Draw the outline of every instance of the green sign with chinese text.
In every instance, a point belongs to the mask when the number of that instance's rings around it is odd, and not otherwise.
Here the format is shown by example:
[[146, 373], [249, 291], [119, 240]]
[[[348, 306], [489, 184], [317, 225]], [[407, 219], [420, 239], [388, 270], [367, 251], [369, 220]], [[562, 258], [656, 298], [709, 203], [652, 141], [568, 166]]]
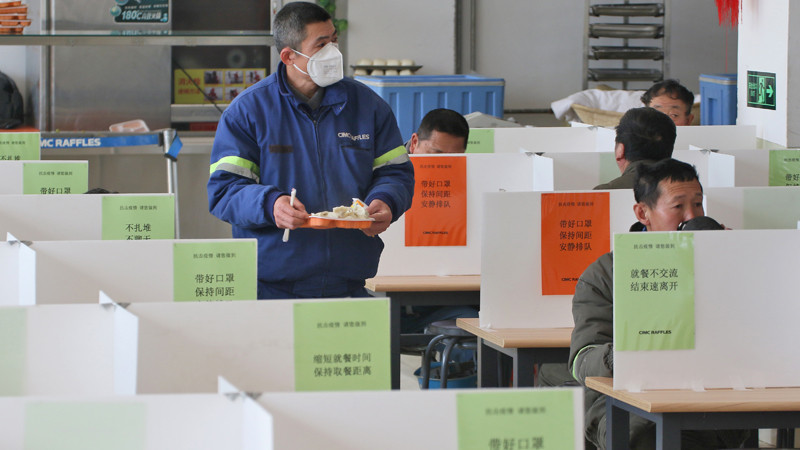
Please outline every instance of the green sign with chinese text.
[[776, 110], [776, 99], [777, 95], [776, 88], [776, 74], [772, 73], [752, 71], [747, 71], [747, 107]]
[[469, 132], [469, 136], [467, 144], [466, 153], [494, 153], [494, 129], [487, 128], [489, 129], [471, 129]]
[[575, 448], [575, 427], [584, 425], [575, 423], [574, 394], [573, 390], [563, 389], [541, 389], [543, 390], [499, 391], [480, 391], [472, 393], [460, 393], [456, 395], [457, 408], [458, 450], [515, 449], [562, 450]]
[[102, 240], [136, 240], [175, 239], [175, 208], [174, 197], [169, 195], [128, 195], [104, 194], [102, 200]]
[[336, 300], [321, 302], [299, 302], [294, 305], [295, 386], [295, 391], [391, 390], [389, 308], [388, 299], [369, 300]]
[[40, 160], [40, 132], [0, 132], [0, 161], [7, 160]]
[[222, 242], [175, 242], [173, 250], [174, 278], [174, 301], [213, 301], [236, 300], [257, 300], [257, 257], [255, 240], [237, 240]]
[[769, 150], [769, 186], [800, 186], [800, 150]]
[[614, 344], [616, 350], [629, 351], [694, 349], [695, 343], [694, 282], [694, 233], [684, 232], [656, 233], [646, 233], [618, 234], [614, 236]]
[[23, 164], [23, 194], [82, 194], [88, 190], [88, 162], [29, 162]]

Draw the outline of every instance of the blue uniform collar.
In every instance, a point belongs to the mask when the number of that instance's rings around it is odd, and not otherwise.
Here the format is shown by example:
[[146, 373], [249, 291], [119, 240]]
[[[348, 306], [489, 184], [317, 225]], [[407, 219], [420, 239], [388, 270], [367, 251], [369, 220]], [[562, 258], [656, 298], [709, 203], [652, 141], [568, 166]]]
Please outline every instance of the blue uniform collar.
[[[325, 92], [319, 108], [330, 107], [337, 116], [344, 108], [347, 101], [347, 86], [346, 88], [347, 79], [342, 80], [325, 88]], [[289, 99], [295, 107], [299, 107], [300, 103], [289, 86], [286, 71], [285, 63], [279, 62], [277, 68], [276, 75], [278, 82], [280, 94]]]

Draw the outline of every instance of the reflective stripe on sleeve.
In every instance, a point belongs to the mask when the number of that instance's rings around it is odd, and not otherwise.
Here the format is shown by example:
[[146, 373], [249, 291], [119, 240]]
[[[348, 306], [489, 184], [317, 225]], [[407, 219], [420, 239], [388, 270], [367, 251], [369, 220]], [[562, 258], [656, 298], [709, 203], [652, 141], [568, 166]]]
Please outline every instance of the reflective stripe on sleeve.
[[578, 358], [585, 350], [597, 347], [599, 347], [599, 345], [589, 345], [579, 350], [572, 362], [573, 364], [572, 375], [574, 379], [578, 380], [578, 378], [576, 372], [577, 365], [576, 362]]
[[401, 164], [410, 161], [408, 154], [405, 147], [401, 145], [394, 149], [387, 152], [373, 161], [373, 171], [379, 168], [390, 165]]
[[226, 156], [210, 166], [210, 173], [220, 170], [226, 171], [243, 177], [251, 179], [258, 183], [260, 179], [260, 168], [253, 162], [243, 158], [234, 156]]

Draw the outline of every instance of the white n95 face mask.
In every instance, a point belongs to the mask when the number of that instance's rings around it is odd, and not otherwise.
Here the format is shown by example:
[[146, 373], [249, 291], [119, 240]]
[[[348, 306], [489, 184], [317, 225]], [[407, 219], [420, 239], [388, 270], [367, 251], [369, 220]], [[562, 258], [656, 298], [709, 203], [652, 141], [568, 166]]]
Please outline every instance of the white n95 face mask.
[[310, 76], [313, 82], [322, 88], [333, 84], [339, 81], [343, 78], [343, 59], [342, 55], [338, 49], [338, 45], [331, 42], [310, 57], [298, 51], [292, 50], [296, 53], [309, 59], [306, 72], [300, 69], [294, 64], [292, 65], [299, 71]]

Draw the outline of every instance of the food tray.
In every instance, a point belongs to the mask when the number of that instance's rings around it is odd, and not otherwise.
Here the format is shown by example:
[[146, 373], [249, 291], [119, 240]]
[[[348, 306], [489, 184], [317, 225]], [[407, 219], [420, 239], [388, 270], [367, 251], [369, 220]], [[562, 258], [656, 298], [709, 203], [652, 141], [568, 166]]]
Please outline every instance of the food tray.
[[588, 69], [588, 80], [595, 81], [660, 81], [663, 77], [661, 70], [651, 69]]
[[649, 16], [656, 17], [664, 15], [664, 9], [662, 4], [654, 3], [642, 3], [638, 4], [610, 4], [594, 5], [589, 8], [589, 14], [593, 16], [598, 16], [602, 15], [611, 16], [624, 16], [628, 17], [635, 16]]
[[335, 218], [319, 217], [312, 215], [306, 224], [301, 227], [305, 228], [326, 229], [336, 228], [359, 229], [369, 228], [375, 220], [373, 218], [365, 219], [343, 219]]
[[396, 71], [405, 70], [411, 70], [413, 74], [423, 66], [419, 65], [411, 65], [407, 66], [397, 65], [351, 65], [350, 67], [354, 69], [361, 69], [369, 71], [376, 70], [398, 70]]
[[663, 36], [663, 26], [656, 24], [590, 24], [589, 29], [589, 36], [595, 38], [601, 37], [622, 38], [657, 38]]
[[590, 57], [596, 60], [607, 59], [639, 59], [658, 60], [663, 59], [664, 53], [663, 49], [656, 47], [626, 47], [604, 46], [592, 46]]

